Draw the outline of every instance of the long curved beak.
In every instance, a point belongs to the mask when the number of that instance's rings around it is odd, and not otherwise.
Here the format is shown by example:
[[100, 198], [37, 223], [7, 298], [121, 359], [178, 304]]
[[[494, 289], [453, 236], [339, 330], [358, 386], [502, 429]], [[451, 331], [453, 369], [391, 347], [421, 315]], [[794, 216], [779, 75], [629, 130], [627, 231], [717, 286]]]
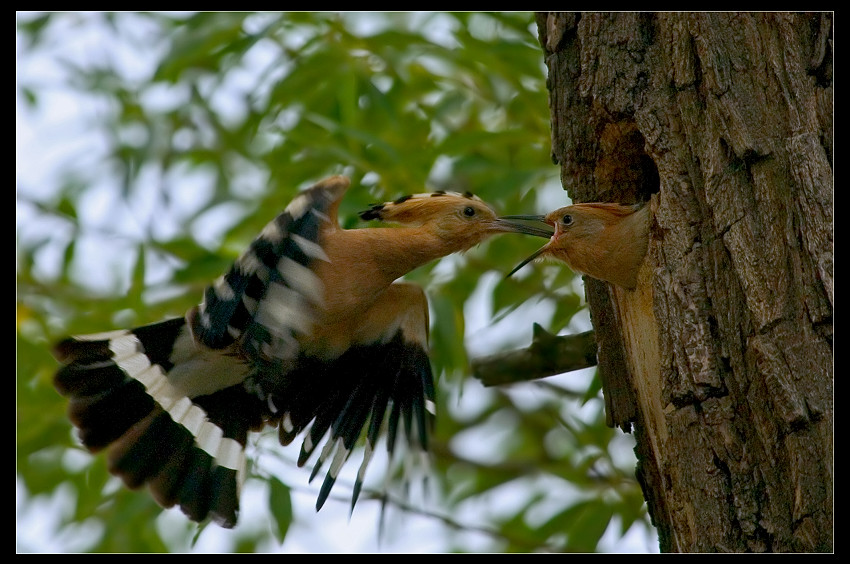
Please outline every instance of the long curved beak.
[[501, 216], [501, 219], [516, 220], [532, 221], [545, 222], [545, 215], [509, 215], [507, 216]]
[[498, 228], [508, 232], [513, 232], [549, 238], [553, 235], [554, 229], [546, 224], [541, 225], [532, 225], [522, 221], [535, 221], [543, 224], [543, 216], [503, 216], [496, 219], [496, 224]]
[[531, 255], [524, 260], [518, 265], [509, 273], [504, 277], [507, 279], [519, 270], [524, 266], [535, 259], [548, 249], [548, 243], [536, 251]]

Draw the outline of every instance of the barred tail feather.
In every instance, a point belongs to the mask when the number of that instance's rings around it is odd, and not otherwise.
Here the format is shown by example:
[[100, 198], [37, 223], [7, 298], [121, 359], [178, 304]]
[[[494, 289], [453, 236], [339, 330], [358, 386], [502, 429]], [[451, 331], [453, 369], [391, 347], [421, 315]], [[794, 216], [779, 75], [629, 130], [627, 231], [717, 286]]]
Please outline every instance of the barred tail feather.
[[144, 387], [136, 381], [126, 381], [92, 395], [72, 396], [68, 406], [68, 415], [72, 423], [79, 428], [79, 437], [82, 443], [93, 452], [98, 452], [123, 435], [135, 422], [144, 417], [153, 409], [155, 401], [144, 393]]
[[[156, 502], [163, 507], [170, 508], [179, 504], [181, 499], [180, 490], [186, 479], [192, 454], [196, 450], [191, 447], [194, 440], [189, 432], [178, 432], [173, 435], [169, 443], [172, 452], [167, 456], [158, 473], [151, 477], [148, 482], [149, 489]], [[183, 495], [182, 499], [186, 500], [187, 496]]]
[[56, 389], [69, 399], [69, 417], [78, 429], [81, 443], [94, 453], [106, 447], [109, 470], [132, 489], [147, 484], [155, 500], [164, 507], [178, 505], [193, 520], [200, 521], [210, 517], [226, 528], [235, 525], [238, 513], [238, 495], [245, 472], [244, 450], [248, 430], [262, 426], [262, 411], [240, 386], [232, 386], [211, 394], [189, 398], [167, 375], [174, 367], [171, 360], [178, 338], [187, 331], [184, 319], [174, 319], [136, 329], [70, 338], [56, 345], [56, 355], [64, 364], [53, 378]]
[[148, 414], [134, 424], [112, 444], [108, 452], [108, 461], [110, 472], [121, 477], [127, 486], [133, 489], [140, 487], [146, 479], [153, 477], [162, 467], [161, 461], [173, 453], [169, 452], [173, 447], [172, 437], [179, 428], [159, 406], [155, 406]]

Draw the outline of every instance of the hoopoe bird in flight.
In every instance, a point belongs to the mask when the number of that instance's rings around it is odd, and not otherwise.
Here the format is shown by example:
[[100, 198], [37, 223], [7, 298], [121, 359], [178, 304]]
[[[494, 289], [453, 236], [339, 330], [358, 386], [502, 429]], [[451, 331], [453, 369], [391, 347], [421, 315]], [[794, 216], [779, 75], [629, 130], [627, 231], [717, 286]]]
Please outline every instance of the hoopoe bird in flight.
[[226, 273], [205, 290], [202, 302], [184, 316], [132, 329], [66, 338], [55, 346], [55, 355], [62, 364], [53, 381], [58, 391], [69, 399], [68, 413], [84, 446], [94, 452], [106, 449], [109, 470], [133, 489], [145, 484], [162, 507], [179, 506], [192, 521], [211, 519], [227, 528], [237, 523], [240, 490], [246, 474], [245, 450], [249, 433], [270, 426], [278, 428], [280, 444], [287, 445], [304, 432], [297, 464], [302, 467], [327, 434], [310, 479], [331, 460], [315, 506], [320, 510], [359, 437], [365, 433], [365, 452], [353, 490], [351, 509], [357, 500], [369, 461], [385, 426], [390, 458], [398, 435], [411, 447], [427, 451], [434, 409], [435, 389], [428, 353], [428, 304], [424, 291], [417, 285], [397, 280], [415, 268], [452, 253], [467, 250], [495, 234], [512, 232], [548, 237], [552, 231], [498, 217], [486, 203], [471, 194], [440, 192], [403, 197], [362, 211], [359, 217], [403, 226], [341, 229], [336, 212], [350, 182], [346, 177], [332, 176], [301, 192], [259, 235]]
[[560, 208], [545, 215], [517, 216], [504, 216], [510, 220], [531, 220], [545, 223], [555, 228], [554, 234], [547, 243], [512, 270], [507, 276], [511, 276], [525, 265], [539, 257], [556, 259], [566, 263], [573, 271], [629, 289], [635, 288], [639, 270], [647, 251], [649, 230], [649, 207], [644, 204], [626, 205], [615, 203], [582, 203]]

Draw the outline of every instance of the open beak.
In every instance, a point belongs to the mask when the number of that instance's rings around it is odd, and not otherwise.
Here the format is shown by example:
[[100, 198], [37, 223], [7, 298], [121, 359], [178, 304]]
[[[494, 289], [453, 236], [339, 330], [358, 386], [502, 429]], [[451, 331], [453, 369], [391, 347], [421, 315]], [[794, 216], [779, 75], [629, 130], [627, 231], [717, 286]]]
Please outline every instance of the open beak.
[[[547, 238], [551, 238], [556, 230], [545, 221], [546, 216], [542, 215], [512, 215], [499, 217], [499, 221], [504, 224], [513, 226], [515, 231]], [[523, 261], [504, 277], [508, 278], [524, 266], [535, 259], [548, 249], [550, 243], [547, 243]], [[524, 222], [533, 222], [538, 225], [532, 225]]]
[[549, 244], [547, 243], [524, 260], [518, 265], [509, 273], [504, 278], [508, 278], [518, 271], [525, 265], [539, 257], [542, 253], [548, 249]]
[[[543, 222], [544, 216], [503, 216], [496, 219], [496, 224], [499, 229], [509, 232], [513, 232], [549, 238], [553, 235], [554, 229]], [[534, 225], [527, 223], [523, 223], [526, 221], [532, 221], [544, 225]]]

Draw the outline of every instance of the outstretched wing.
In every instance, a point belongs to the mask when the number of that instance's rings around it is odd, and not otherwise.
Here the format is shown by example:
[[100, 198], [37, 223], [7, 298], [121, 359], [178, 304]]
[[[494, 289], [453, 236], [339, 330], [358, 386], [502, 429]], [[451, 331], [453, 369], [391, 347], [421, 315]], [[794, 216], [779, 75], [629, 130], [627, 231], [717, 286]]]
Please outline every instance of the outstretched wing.
[[352, 509], [359, 496], [367, 466], [385, 427], [391, 456], [401, 434], [413, 448], [427, 451], [434, 401], [434, 384], [427, 352], [428, 310], [424, 292], [414, 284], [394, 283], [363, 316], [363, 321], [350, 337], [350, 346], [336, 359], [310, 357], [299, 348], [298, 338], [310, 332], [311, 315], [322, 302], [324, 288], [312, 269], [316, 260], [327, 260], [319, 238], [324, 227], [337, 228], [336, 212], [349, 180], [334, 176], [302, 192], [252, 243], [228, 272], [206, 290], [203, 302], [184, 317], [134, 329], [66, 339], [56, 347], [56, 356], [63, 364], [53, 380], [58, 391], [69, 398], [69, 414], [89, 450], [109, 449], [109, 469], [132, 488], [146, 483], [162, 506], [179, 505], [190, 518], [199, 522], [209, 516], [228, 528], [237, 522], [240, 489], [245, 473], [245, 448], [248, 433], [268, 423], [278, 424], [281, 444], [287, 444], [307, 428], [298, 463], [304, 465], [316, 449], [320, 450], [312, 476], [328, 466], [316, 506], [321, 508], [357, 441], [365, 434], [366, 450], [354, 487]]
[[312, 471], [311, 480], [329, 463], [316, 505], [318, 510], [324, 504], [343, 466], [350, 456], [358, 440], [365, 435], [366, 443], [364, 455], [354, 486], [351, 507], [356, 504], [370, 460], [384, 431], [391, 460], [400, 437], [415, 451], [427, 452], [430, 433], [433, 427], [435, 387], [427, 350], [428, 328], [428, 311], [427, 300], [421, 288], [410, 283], [397, 283], [392, 285], [364, 316], [364, 323], [352, 344], [339, 358], [330, 361], [301, 357], [296, 369], [284, 380], [264, 378], [258, 373], [256, 382], [278, 412], [280, 440], [285, 446], [308, 427], [297, 463], [302, 467], [316, 450], [320, 451]]
[[56, 345], [55, 355], [63, 364], [53, 380], [58, 391], [69, 399], [69, 415], [84, 445], [92, 452], [108, 448], [109, 469], [133, 489], [147, 483], [157, 501], [166, 508], [178, 504], [191, 519], [199, 521], [210, 515], [220, 524], [229, 528], [237, 521], [239, 492], [245, 473], [244, 449], [249, 431], [261, 428], [268, 414], [267, 404], [244, 386], [244, 380], [260, 366], [277, 367], [280, 359], [297, 353], [293, 336], [303, 329], [312, 304], [321, 299], [322, 288], [309, 269], [310, 262], [324, 257], [317, 239], [325, 221], [336, 223], [336, 209], [349, 183], [344, 177], [331, 177], [302, 192], [261, 233], [227, 273], [206, 290], [203, 303], [184, 317], [133, 329], [69, 338]]
[[297, 335], [308, 333], [311, 325], [313, 308], [321, 303], [323, 290], [321, 282], [309, 267], [314, 260], [328, 260], [320, 245], [319, 236], [324, 223], [336, 224], [336, 210], [349, 184], [347, 177], [335, 176], [318, 183], [298, 195], [274, 221], [270, 222], [226, 274], [218, 278], [205, 292], [203, 302], [187, 314], [187, 320], [195, 340], [213, 349], [222, 349], [236, 342], [247, 357], [262, 364], [294, 359], [298, 355]]

